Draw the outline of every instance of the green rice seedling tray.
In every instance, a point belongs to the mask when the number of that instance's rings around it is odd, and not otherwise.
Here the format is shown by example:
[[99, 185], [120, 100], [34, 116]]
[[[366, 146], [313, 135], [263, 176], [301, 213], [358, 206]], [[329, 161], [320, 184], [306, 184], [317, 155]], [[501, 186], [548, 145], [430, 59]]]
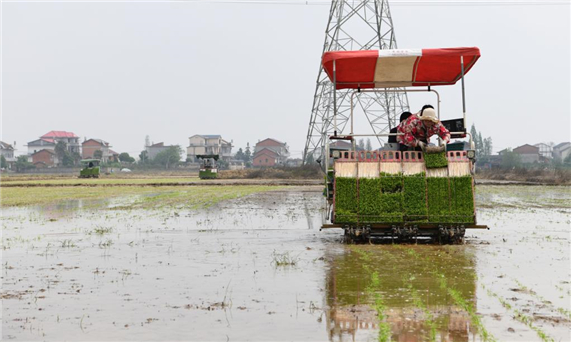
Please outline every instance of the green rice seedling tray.
[[335, 222], [343, 224], [400, 224], [421, 223], [444, 224], [471, 224], [475, 223], [473, 188], [473, 180], [471, 176], [445, 178], [441, 177], [427, 177], [423, 174], [405, 176], [401, 175], [389, 175], [381, 174], [379, 178], [347, 178], [339, 177], [335, 179]]
[[427, 169], [447, 167], [448, 165], [448, 160], [446, 156], [446, 152], [442, 152], [438, 153], [424, 153], [424, 155], [425, 165]]
[[427, 213], [428, 215], [426, 197], [426, 178], [424, 173], [411, 176], [405, 176], [403, 180], [403, 198], [404, 220], [411, 223], [424, 223], [428, 222]]

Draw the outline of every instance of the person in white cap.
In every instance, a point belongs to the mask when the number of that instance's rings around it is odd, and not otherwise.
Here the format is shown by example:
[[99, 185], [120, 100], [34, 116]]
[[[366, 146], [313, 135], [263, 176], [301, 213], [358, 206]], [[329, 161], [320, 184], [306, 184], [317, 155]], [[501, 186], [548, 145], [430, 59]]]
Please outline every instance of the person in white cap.
[[424, 151], [429, 142], [430, 137], [436, 134], [447, 144], [450, 140], [450, 133], [439, 120], [432, 105], [425, 105], [420, 112], [415, 115], [411, 115], [406, 121], [401, 122], [398, 128], [398, 132], [403, 134], [397, 136], [397, 141], [401, 144], [406, 146], [410, 149], [415, 149], [419, 148]]

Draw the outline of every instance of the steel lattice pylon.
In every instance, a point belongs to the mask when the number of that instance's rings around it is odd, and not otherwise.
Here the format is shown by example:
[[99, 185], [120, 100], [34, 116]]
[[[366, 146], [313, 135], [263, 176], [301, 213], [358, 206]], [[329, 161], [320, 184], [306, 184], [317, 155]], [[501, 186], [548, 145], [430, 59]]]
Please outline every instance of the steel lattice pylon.
[[[332, 0], [326, 32], [323, 52], [345, 50], [397, 49], [397, 46], [388, 1], [384, 0]], [[303, 157], [305, 163], [309, 155], [316, 157], [322, 154], [328, 135], [333, 134], [333, 85], [320, 64], [309, 127]], [[356, 107], [361, 109], [365, 114], [375, 134], [387, 133], [396, 123], [396, 117], [409, 109], [406, 93], [361, 93], [357, 98]], [[342, 134], [349, 119], [350, 113], [350, 94], [353, 90], [337, 90], [337, 118], [338, 134]], [[377, 137], [381, 144], [381, 139]]]

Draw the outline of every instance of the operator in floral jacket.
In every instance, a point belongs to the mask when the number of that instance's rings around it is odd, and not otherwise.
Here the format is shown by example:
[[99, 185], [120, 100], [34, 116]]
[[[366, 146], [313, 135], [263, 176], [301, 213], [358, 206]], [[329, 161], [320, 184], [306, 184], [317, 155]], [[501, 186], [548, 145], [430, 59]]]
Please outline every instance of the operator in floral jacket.
[[417, 115], [412, 115], [405, 121], [401, 122], [398, 128], [398, 132], [403, 134], [397, 136], [397, 141], [401, 144], [413, 148], [418, 147], [422, 150], [425, 150], [431, 136], [436, 134], [447, 144], [450, 140], [450, 133], [438, 119], [435, 111], [433, 107], [427, 104]]

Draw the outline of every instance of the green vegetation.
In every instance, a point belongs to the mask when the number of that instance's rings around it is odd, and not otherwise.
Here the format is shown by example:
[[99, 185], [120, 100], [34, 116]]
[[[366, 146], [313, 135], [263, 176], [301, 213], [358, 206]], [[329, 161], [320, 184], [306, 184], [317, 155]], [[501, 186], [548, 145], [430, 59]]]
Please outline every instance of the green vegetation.
[[364, 178], [359, 180], [359, 198], [358, 205], [360, 221], [365, 223], [374, 222], [378, 222], [381, 220], [380, 216], [383, 211], [378, 204], [380, 203], [382, 198], [381, 193], [381, 178], [372, 179]]
[[472, 187], [472, 177], [468, 176], [456, 177], [450, 178], [450, 196], [451, 204], [450, 202], [451, 211], [450, 216], [454, 222], [463, 223], [474, 223], [474, 201]]
[[372, 253], [358, 249], [353, 249], [359, 256], [363, 269], [366, 274], [370, 274], [369, 285], [365, 288], [366, 294], [373, 300], [372, 306], [376, 311], [379, 323], [379, 333], [378, 340], [383, 342], [391, 340], [391, 328], [388, 319], [386, 303], [381, 293], [383, 287], [381, 283], [379, 273], [370, 265]]
[[382, 214], [381, 221], [382, 222], [398, 223], [403, 221], [403, 176], [400, 174], [389, 174], [381, 173], [381, 198], [379, 203], [379, 207]]
[[427, 178], [428, 198], [427, 200], [428, 204], [428, 212], [429, 222], [434, 223], [445, 223], [450, 213], [450, 198], [448, 178], [430, 177]]
[[278, 253], [274, 251], [272, 257], [273, 255], [273, 258], [272, 263], [276, 266], [274, 267], [287, 266], [296, 266], [300, 258], [291, 256], [289, 252], [279, 253]]
[[446, 152], [441, 152], [439, 153], [424, 153], [425, 164], [427, 169], [434, 168], [438, 168], [445, 167], [448, 165], [448, 161], [446, 156]]
[[425, 174], [423, 173], [418, 175], [403, 177], [404, 195], [403, 207], [404, 209], [405, 221], [419, 223], [427, 222], [427, 215], [428, 215], [426, 199], [426, 181]]
[[237, 198], [254, 193], [280, 189], [276, 186], [246, 186], [198, 186], [184, 187], [180, 186], [174, 187], [167, 186], [161, 187], [142, 187], [124, 186], [102, 187], [10, 187], [2, 189], [0, 207], [13, 206], [57, 204], [67, 200], [99, 200], [119, 197], [136, 196], [135, 200], [121, 207], [128, 209], [134, 208], [149, 209], [168, 207], [186, 209], [190, 209], [207, 207], [217, 203], [222, 200]]
[[358, 207], [357, 179], [353, 178], [349, 178], [337, 177], [336, 182], [335, 207], [336, 209], [336, 222], [343, 223], [353, 223], [357, 221]]
[[358, 180], [354, 178], [336, 178], [336, 223], [406, 223], [474, 223], [474, 201], [472, 183], [472, 176], [446, 178], [428, 177], [423, 174], [409, 176], [386, 174], [381, 174], [379, 179], [362, 178]]
[[169, 178], [165, 177], [147, 178], [111, 178], [114, 176], [101, 176], [105, 178], [93, 179], [81, 179], [76, 177], [71, 178], [53, 179], [43, 179], [31, 180], [19, 177], [3, 177], [0, 183], [1, 183], [3, 187], [14, 186], [41, 186], [48, 185], [46, 186], [56, 185], [60, 186], [93, 185], [143, 185], [166, 184], [175, 184], [200, 182], [199, 177], [183, 177]]

